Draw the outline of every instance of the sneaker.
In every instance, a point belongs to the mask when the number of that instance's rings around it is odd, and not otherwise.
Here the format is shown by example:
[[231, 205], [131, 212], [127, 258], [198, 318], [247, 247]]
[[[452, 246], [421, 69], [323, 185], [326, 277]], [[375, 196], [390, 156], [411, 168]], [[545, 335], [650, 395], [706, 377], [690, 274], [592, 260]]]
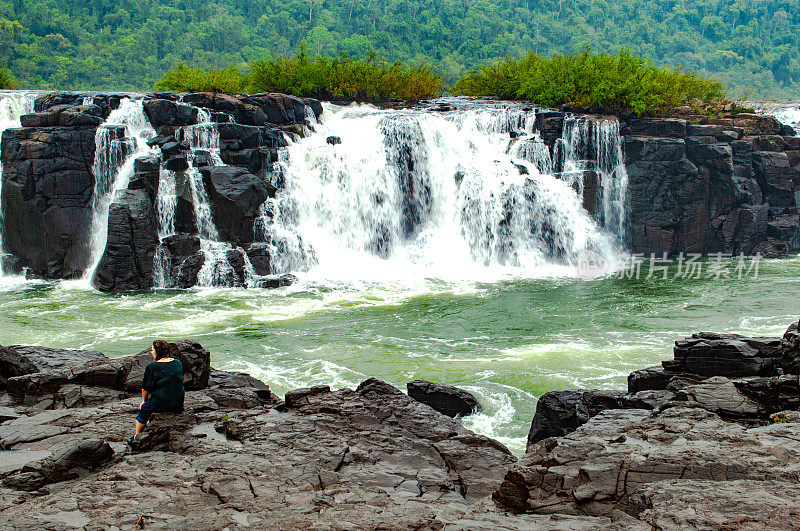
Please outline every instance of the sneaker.
[[132, 437], [127, 438], [125, 442], [127, 445], [131, 446], [135, 445], [137, 441], [135, 436], [130, 436]]

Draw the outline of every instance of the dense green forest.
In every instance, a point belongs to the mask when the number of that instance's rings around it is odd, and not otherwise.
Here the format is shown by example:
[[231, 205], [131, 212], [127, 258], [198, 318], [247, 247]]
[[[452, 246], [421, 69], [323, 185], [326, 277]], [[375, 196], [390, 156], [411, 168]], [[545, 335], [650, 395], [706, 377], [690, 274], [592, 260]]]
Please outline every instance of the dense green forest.
[[375, 51], [379, 59], [411, 65], [429, 62], [451, 83], [469, 70], [506, 56], [523, 57], [530, 50], [542, 55], [579, 50], [588, 43], [595, 50], [616, 53], [622, 45], [658, 64], [680, 65], [728, 84], [734, 91], [755, 97], [800, 98], [800, 0], [657, 0], [653, 2], [588, 0], [283, 0], [0, 0], [0, 66], [7, 66], [23, 86], [60, 89], [148, 89], [179, 61], [203, 67], [238, 67], [272, 55], [291, 55], [305, 42], [311, 55], [337, 55], [343, 52], [360, 59]]

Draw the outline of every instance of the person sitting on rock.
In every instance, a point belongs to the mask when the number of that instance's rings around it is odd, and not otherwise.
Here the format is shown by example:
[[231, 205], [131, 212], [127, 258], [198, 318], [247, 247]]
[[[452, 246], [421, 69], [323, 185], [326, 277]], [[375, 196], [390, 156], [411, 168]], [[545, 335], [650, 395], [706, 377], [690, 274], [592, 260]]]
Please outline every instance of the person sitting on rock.
[[142, 385], [142, 401], [136, 418], [134, 435], [126, 440], [127, 444], [134, 444], [138, 435], [142, 432], [151, 416], [155, 412], [178, 412], [183, 410], [185, 392], [183, 384], [184, 373], [182, 363], [177, 359], [171, 358], [169, 344], [164, 340], [155, 340], [150, 352], [155, 361], [148, 364], [144, 373]]

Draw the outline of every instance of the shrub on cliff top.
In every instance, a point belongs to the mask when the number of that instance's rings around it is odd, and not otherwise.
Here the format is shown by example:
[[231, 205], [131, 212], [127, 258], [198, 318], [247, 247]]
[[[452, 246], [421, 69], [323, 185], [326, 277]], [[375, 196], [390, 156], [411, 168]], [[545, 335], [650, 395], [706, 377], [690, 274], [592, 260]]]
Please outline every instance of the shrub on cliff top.
[[222, 69], [215, 68], [208, 71], [198, 67], [190, 67], [180, 61], [174, 68], [166, 73], [155, 85], [155, 89], [178, 92], [209, 92], [232, 93], [241, 92], [244, 87], [245, 78], [237, 68], [233, 67]]
[[346, 54], [332, 58], [321, 57], [311, 58], [302, 46], [297, 54], [288, 59], [281, 57], [260, 60], [252, 63], [248, 81], [248, 89], [252, 92], [282, 92], [307, 97], [373, 102], [383, 102], [393, 99], [414, 101], [438, 95], [443, 87], [443, 79], [425, 64], [414, 67], [407, 67], [399, 63], [390, 64], [377, 60], [373, 54], [365, 60], [355, 60]]
[[204, 70], [179, 63], [156, 84], [156, 89], [183, 92], [248, 92], [252, 93], [279, 92], [305, 97], [340, 100], [372, 102], [385, 102], [392, 99], [414, 101], [438, 95], [443, 87], [443, 79], [424, 63], [416, 67], [407, 67], [399, 63], [390, 64], [376, 60], [374, 55], [365, 60], [355, 60], [346, 54], [333, 58], [321, 57], [311, 58], [302, 46], [300, 51], [291, 58], [277, 57], [264, 59], [253, 62], [246, 77], [236, 68]]
[[668, 67], [656, 67], [647, 60], [632, 55], [629, 50], [623, 49], [616, 55], [593, 53], [587, 45], [582, 52], [568, 55], [557, 54], [547, 59], [532, 52], [518, 60], [507, 58], [496, 63], [468, 73], [455, 84], [454, 93], [470, 96], [488, 96], [506, 99], [524, 99], [546, 106], [569, 104], [584, 109], [613, 113], [635, 112], [640, 115], [655, 115], [667, 113], [680, 106], [699, 100], [704, 103], [713, 103], [722, 100], [726, 93], [724, 85], [716, 81], [700, 77], [693, 73]]

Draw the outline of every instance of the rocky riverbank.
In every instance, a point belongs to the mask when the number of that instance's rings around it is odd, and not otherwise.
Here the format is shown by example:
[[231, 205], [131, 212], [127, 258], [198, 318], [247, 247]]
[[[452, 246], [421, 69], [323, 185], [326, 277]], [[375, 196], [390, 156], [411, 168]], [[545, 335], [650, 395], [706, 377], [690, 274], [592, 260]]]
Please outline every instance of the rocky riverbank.
[[630, 374], [628, 391], [557, 391], [541, 397], [532, 423], [526, 456], [518, 461], [501, 443], [469, 431], [445, 414], [466, 414], [480, 406], [465, 393], [424, 382], [410, 382], [408, 395], [377, 379], [366, 380], [356, 390], [321, 387], [291, 391], [281, 401], [265, 384], [245, 374], [213, 370], [211, 353], [193, 340], [173, 343], [174, 354], [186, 367], [187, 406], [182, 414], [158, 414], [135, 449], [124, 446], [140, 399], [136, 396], [148, 353], [112, 360], [100, 353], [17, 346], [0, 347], [0, 511], [2, 529], [180, 527], [215, 529], [230, 527], [348, 529], [531, 529], [794, 528], [800, 525], [800, 391], [797, 374], [800, 363], [800, 335], [794, 323], [781, 339], [701, 333], [675, 343], [674, 360]]

